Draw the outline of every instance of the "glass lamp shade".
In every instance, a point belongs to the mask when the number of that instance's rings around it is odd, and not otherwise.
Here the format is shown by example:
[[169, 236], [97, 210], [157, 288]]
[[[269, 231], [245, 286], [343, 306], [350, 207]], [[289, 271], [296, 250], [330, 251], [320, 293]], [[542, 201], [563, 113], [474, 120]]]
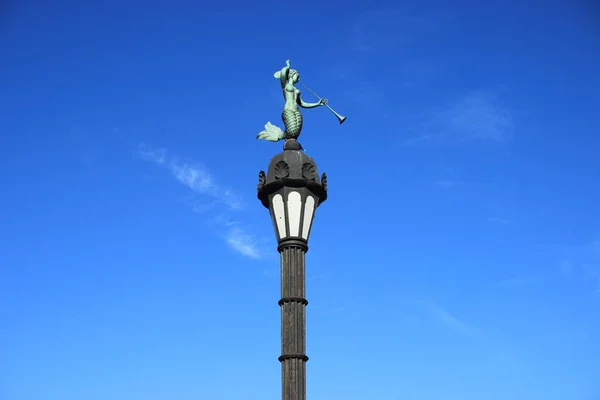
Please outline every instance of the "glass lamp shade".
[[308, 241], [312, 224], [317, 206], [318, 198], [308, 188], [294, 188], [284, 187], [270, 196], [270, 212], [277, 238], [279, 241], [289, 239], [300, 239]]

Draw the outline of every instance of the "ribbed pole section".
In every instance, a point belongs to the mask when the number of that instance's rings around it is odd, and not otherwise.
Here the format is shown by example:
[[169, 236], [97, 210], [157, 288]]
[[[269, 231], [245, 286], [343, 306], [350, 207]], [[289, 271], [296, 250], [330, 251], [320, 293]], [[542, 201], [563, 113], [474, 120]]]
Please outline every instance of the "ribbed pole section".
[[281, 262], [281, 299], [278, 303], [281, 307], [281, 332], [282, 350], [279, 359], [282, 365], [282, 400], [306, 400], [306, 368], [305, 364], [308, 359], [306, 355], [306, 325], [305, 308], [308, 303], [305, 297], [305, 254], [307, 250], [306, 244], [297, 242], [295, 243], [283, 244], [279, 246]]

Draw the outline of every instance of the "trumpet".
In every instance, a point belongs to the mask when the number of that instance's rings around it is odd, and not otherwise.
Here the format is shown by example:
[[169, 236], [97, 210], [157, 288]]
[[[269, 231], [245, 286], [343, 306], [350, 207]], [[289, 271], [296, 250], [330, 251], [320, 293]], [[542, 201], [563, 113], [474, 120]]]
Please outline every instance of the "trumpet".
[[[336, 116], [341, 126], [347, 117], [343, 116], [338, 113], [326, 103], [324, 105]], [[301, 82], [297, 82], [301, 85], [312, 94], [319, 99], [319, 101], [323, 99]]]

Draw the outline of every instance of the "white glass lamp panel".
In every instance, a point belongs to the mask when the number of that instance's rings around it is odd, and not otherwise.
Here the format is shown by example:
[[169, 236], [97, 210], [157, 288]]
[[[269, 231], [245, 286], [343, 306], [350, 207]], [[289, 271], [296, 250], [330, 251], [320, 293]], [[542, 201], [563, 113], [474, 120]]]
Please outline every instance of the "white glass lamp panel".
[[283, 199], [282, 195], [276, 193], [272, 200], [272, 207], [274, 216], [273, 216], [277, 229], [280, 240], [287, 236], [285, 218], [285, 211]]
[[305, 205], [302, 228], [302, 239], [308, 240], [309, 235], [315, 208], [315, 202], [314, 197], [308, 196], [306, 200]]
[[288, 210], [288, 217], [290, 233], [290, 236], [295, 237], [299, 236], [302, 206], [302, 201], [300, 193], [295, 191], [293, 191], [288, 194], [288, 200], [287, 204]]

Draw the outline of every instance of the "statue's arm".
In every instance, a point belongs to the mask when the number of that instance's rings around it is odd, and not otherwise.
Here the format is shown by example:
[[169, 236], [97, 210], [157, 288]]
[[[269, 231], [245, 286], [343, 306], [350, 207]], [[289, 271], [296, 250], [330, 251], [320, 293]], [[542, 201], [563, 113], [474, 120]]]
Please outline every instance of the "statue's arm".
[[288, 80], [288, 76], [290, 68], [290, 60], [286, 60], [286, 66], [284, 67], [280, 70], [275, 72], [274, 75], [275, 78], [280, 79], [281, 87], [285, 88], [286, 85]]
[[299, 93], [298, 95], [298, 104], [300, 107], [309, 109], [310, 108], [315, 108], [322, 105], [324, 104], [322, 102], [310, 103], [304, 102], [301, 97]]
[[280, 79], [281, 87], [284, 88], [285, 88], [286, 84], [287, 84], [288, 76], [290, 68], [290, 59], [286, 60], [286, 66], [281, 69], [280, 74]]
[[288, 66], [284, 67], [283, 67], [280, 72], [280, 80], [281, 86], [283, 89], [286, 85], [288, 77], [288, 75], [290, 67]]

